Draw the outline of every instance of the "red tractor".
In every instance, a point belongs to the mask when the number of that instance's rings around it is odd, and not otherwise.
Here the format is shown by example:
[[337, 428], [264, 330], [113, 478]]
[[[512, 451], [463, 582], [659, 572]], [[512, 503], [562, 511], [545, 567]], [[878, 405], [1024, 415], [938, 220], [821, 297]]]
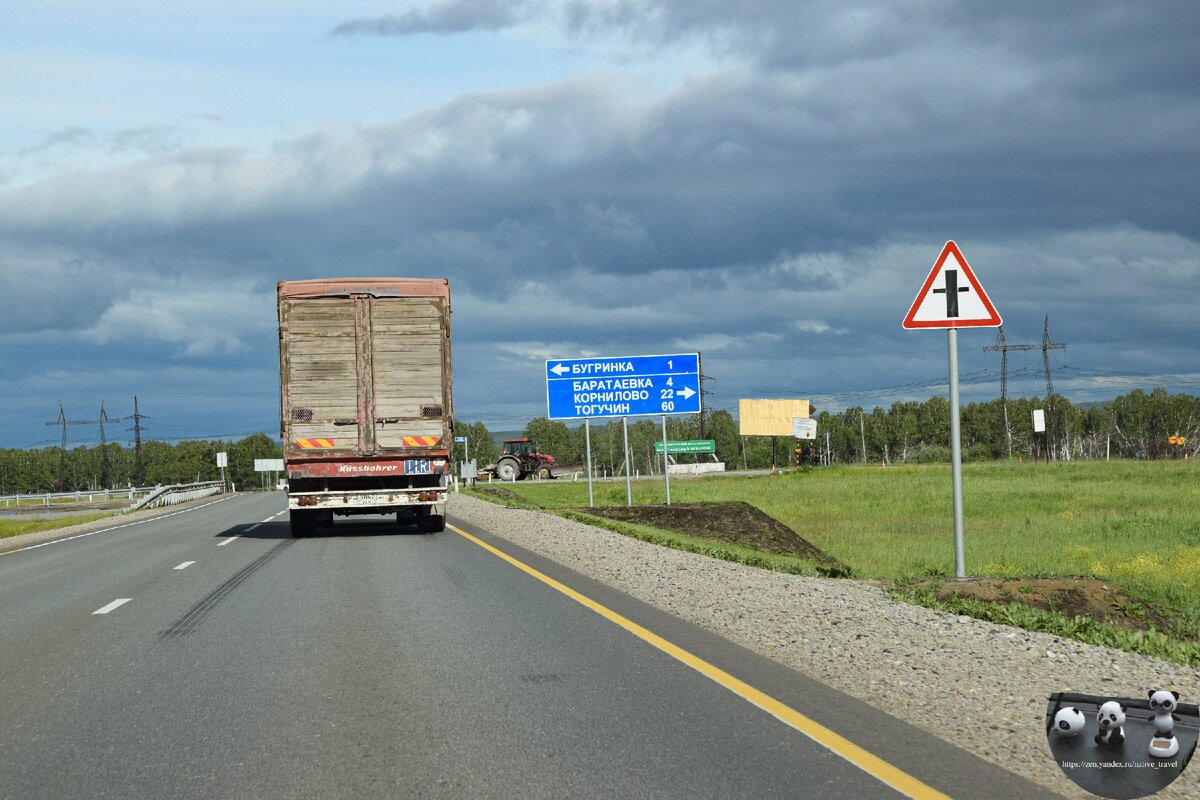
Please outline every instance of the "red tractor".
[[552, 456], [538, 452], [536, 444], [524, 437], [504, 441], [502, 454], [491, 470], [499, 479], [506, 481], [521, 480], [531, 475], [544, 479], [557, 478], [560, 474], [577, 471], [580, 467], [556, 465]]

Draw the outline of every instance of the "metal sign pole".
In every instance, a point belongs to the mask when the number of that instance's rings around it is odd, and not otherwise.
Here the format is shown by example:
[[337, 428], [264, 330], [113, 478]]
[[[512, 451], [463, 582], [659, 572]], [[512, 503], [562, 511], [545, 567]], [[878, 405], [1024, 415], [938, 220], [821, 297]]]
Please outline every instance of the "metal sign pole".
[[665, 486], [666, 505], [671, 505], [670, 492], [668, 442], [667, 438], [666, 415], [662, 415], [663, 445], [663, 459]]
[[955, 571], [958, 578], [965, 578], [965, 556], [964, 551], [960, 424], [957, 339], [957, 329], [948, 328], [948, 345], [950, 400], [951, 450], [952, 460], [952, 489], [954, 528]]
[[629, 454], [628, 434], [627, 423], [627, 417], [622, 417], [624, 445], [623, 453], [627, 490], [627, 507], [631, 507], [632, 503], [631, 474], [631, 468]]
[[590, 420], [585, 418], [584, 422], [585, 432], [586, 466], [588, 485], [588, 490], [589, 508], [594, 508], [592, 474], [592, 461], [590, 441]]

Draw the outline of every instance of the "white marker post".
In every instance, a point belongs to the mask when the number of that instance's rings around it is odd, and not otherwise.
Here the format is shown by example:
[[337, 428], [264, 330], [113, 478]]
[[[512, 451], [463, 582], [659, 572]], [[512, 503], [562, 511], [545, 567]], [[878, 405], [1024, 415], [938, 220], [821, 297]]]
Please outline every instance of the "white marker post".
[[906, 329], [947, 329], [949, 372], [953, 518], [955, 566], [956, 577], [965, 578], [965, 552], [963, 536], [963, 517], [957, 335], [957, 329], [964, 327], [999, 327], [1002, 320], [954, 241], [947, 241], [901, 324]]

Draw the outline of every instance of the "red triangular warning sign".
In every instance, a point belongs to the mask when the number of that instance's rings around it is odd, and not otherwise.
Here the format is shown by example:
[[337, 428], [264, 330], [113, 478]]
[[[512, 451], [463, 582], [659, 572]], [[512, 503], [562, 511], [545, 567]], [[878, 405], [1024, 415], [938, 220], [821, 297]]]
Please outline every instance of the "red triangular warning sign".
[[938, 258], [903, 321], [902, 326], [907, 329], [934, 328], [995, 327], [1002, 325], [1002, 320], [954, 241], [947, 241]]

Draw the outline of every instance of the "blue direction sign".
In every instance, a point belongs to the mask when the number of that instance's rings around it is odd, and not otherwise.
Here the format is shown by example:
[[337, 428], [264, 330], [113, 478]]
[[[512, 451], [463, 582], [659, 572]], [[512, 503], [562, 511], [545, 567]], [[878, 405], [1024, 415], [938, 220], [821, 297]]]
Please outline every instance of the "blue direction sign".
[[699, 355], [689, 354], [550, 360], [546, 362], [548, 413], [549, 419], [572, 419], [698, 413], [702, 407], [699, 386]]

